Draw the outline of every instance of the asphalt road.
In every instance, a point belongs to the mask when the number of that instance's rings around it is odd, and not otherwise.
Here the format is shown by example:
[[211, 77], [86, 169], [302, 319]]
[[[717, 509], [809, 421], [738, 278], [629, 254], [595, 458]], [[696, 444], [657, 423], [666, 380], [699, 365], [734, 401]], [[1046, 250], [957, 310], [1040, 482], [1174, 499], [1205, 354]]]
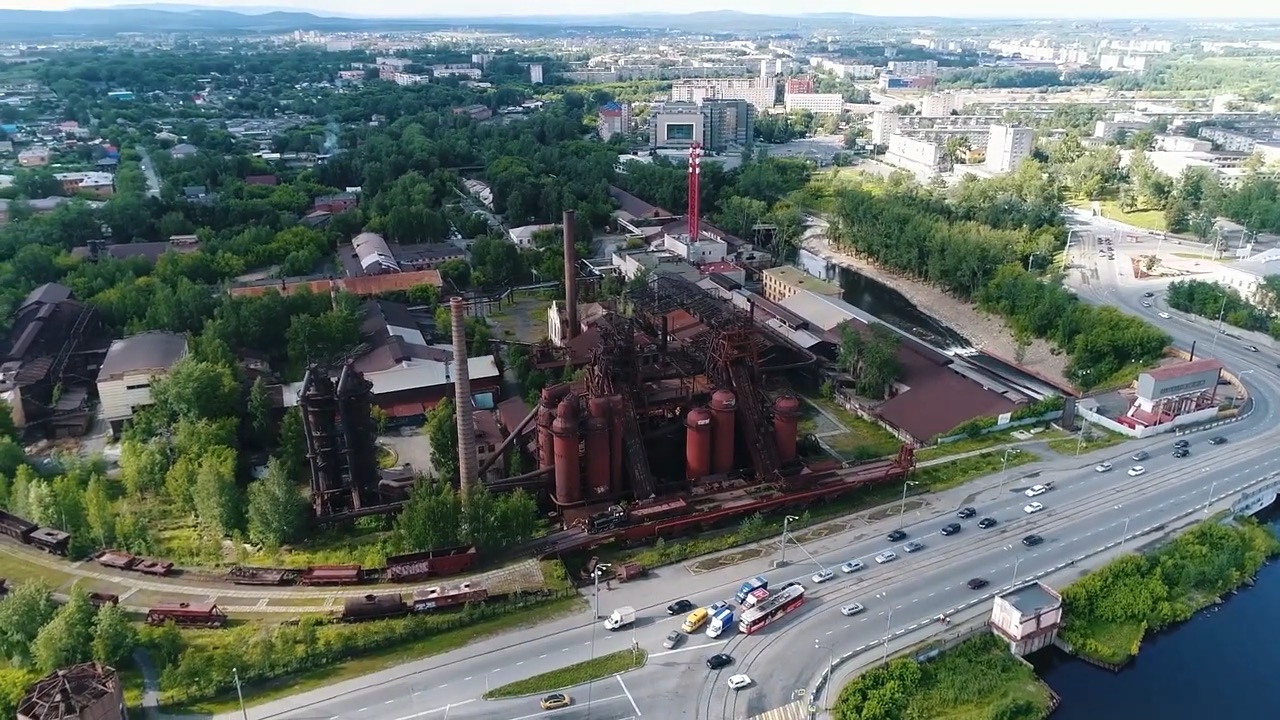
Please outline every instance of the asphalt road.
[[[614, 720], [644, 716], [712, 720], [746, 717], [792, 701], [797, 690], [810, 688], [831, 658], [891, 637], [936, 625], [938, 616], [1024, 578], [1056, 567], [1120, 540], [1125, 542], [1280, 469], [1280, 451], [1270, 437], [1280, 393], [1275, 355], [1245, 351], [1243, 341], [1225, 341], [1208, 323], [1175, 317], [1163, 322], [1142, 304], [1144, 291], [1159, 292], [1162, 286], [1128, 276], [1120, 228], [1088, 222], [1073, 238], [1082, 268], [1070, 275], [1085, 301], [1111, 304], [1159, 322], [1183, 348], [1197, 341], [1197, 356], [1213, 354], [1242, 376], [1253, 401], [1247, 418], [1207, 433], [1190, 434], [1191, 456], [1182, 460], [1171, 457], [1173, 438], [1167, 435], [1077, 457], [1050, 460], [936, 496], [932, 506], [799, 548], [788, 548], [789, 567], [768, 571], [766, 559], [697, 576], [675, 567], [606, 593], [599, 603], [602, 615], [621, 605], [635, 605], [641, 616], [634, 629], [612, 634], [582, 616], [486, 641], [372, 677], [252, 709], [250, 718], [409, 720], [416, 718], [481, 718], [503, 720], [579, 718]], [[803, 608], [754, 636], [728, 635], [713, 641], [698, 633], [672, 652], [661, 650], [662, 638], [682, 620], [666, 616], [664, 605], [682, 595], [700, 604], [731, 598], [742, 578], [763, 573], [774, 584], [799, 578], [808, 588]], [[634, 641], [652, 652], [649, 664], [639, 671], [570, 690], [575, 706], [564, 710], [541, 712], [535, 698], [488, 702], [476, 698], [491, 687], [627, 647]], [[820, 567], [832, 567], [852, 558], [863, 558], [867, 569], [817, 585], [808, 577]], [[1024, 488], [1052, 479], [1055, 489], [1035, 499], [1045, 504], [1044, 512], [1026, 515]], [[910, 555], [883, 536], [899, 523], [926, 548]], [[956, 536], [942, 537], [937, 532], [965, 504], [979, 511]], [[1103, 233], [1116, 237], [1117, 262], [1106, 261], [1091, 243]], [[704, 659], [716, 652], [730, 652], [736, 664], [719, 672], [707, 670]], [[730, 675], [745, 672], [760, 682], [740, 692], [728, 691], [725, 682]], [[1130, 454], [1142, 448], [1151, 453], [1142, 476], [1129, 477]], [[867, 606], [862, 614], [846, 619], [838, 608], [854, 600]], [[871, 558], [890, 547], [898, 553], [898, 560], [879, 566]], [[1032, 531], [1046, 540], [1030, 549], [1019, 541]], [[981, 531], [975, 524], [983, 515], [998, 519], [997, 527]], [[966, 582], [979, 576], [991, 585], [975, 593]], [[1094, 465], [1107, 459], [1115, 465], [1111, 472], [1095, 472]], [[1210, 446], [1206, 440], [1216, 434], [1230, 439], [1226, 445]]]

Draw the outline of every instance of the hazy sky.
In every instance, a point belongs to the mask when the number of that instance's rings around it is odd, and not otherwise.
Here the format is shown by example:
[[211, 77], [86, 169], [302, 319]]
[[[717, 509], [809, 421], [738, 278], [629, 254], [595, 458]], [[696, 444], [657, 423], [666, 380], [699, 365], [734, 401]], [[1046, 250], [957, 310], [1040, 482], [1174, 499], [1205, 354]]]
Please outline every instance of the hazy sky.
[[[631, 4], [607, 4], [594, 0], [543, 0], [533, 3], [510, 0], [470, 0], [464, 3], [443, 2], [438, 5], [401, 0], [361, 0], [355, 3], [343, 0], [178, 0], [174, 4], [207, 6], [228, 9], [252, 7], [289, 8], [319, 13], [371, 16], [485, 16], [508, 15], [602, 14], [613, 12], [686, 12], [726, 9], [757, 13], [856, 12], [876, 15], [966, 17], [1165, 18], [1169, 17], [1222, 18], [1280, 18], [1280, 3], [1275, 0], [1238, 0], [1223, 4], [1158, 0], [1070, 0], [1058, 3], [1029, 3], [1011, 0], [909, 0], [888, 5], [881, 2], [838, 0], [806, 0], [782, 3], [777, 0], [652, 0]], [[0, 8], [57, 10], [117, 5], [168, 4], [143, 0], [0, 0]]]

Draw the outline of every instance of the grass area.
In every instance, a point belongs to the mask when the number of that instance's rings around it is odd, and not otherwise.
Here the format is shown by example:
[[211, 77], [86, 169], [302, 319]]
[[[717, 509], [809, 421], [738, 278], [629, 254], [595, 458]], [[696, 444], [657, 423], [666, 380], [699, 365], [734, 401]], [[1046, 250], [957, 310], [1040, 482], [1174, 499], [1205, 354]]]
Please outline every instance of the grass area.
[[[1001, 446], [1024, 441], [1010, 432], [988, 433], [974, 438], [966, 437], [950, 442], [934, 445], [916, 450], [915, 455], [918, 462], [930, 460], [982, 450], [991, 449]], [[1035, 440], [1053, 440], [1068, 437], [1068, 433], [1054, 428], [1034, 433]], [[1035, 428], [1028, 426], [1017, 429], [1027, 432]]]
[[1078, 436], [1074, 435], [1052, 440], [1047, 443], [1048, 447], [1055, 452], [1064, 455], [1075, 455], [1078, 449], [1082, 454], [1121, 444], [1131, 439], [1128, 436], [1089, 424], [1085, 440], [1081, 443]]
[[1114, 665], [1122, 665], [1137, 654], [1146, 632], [1146, 623], [1141, 621], [1113, 622], [1088, 621], [1075, 624], [1075, 633], [1091, 639], [1080, 651], [1091, 659]]
[[492, 689], [484, 694], [485, 699], [507, 698], [540, 694], [572, 687], [632, 670], [643, 666], [647, 659], [647, 652], [639, 648], [635, 650], [624, 650], [597, 657], [593, 659], [546, 672]]
[[1158, 362], [1149, 364], [1137, 363], [1131, 363], [1096, 385], [1089, 388], [1090, 394], [1095, 394], [1123, 389], [1128, 387], [1134, 383], [1140, 373], [1158, 366]]
[[51, 587], [58, 588], [68, 583], [73, 579], [71, 575], [28, 561], [16, 555], [0, 552], [0, 576], [6, 579], [9, 583], [37, 580], [42, 580]]
[[[269, 682], [245, 687], [246, 704], [258, 704], [305, 692], [376, 672], [424, 657], [450, 652], [487, 637], [521, 627], [543, 623], [579, 610], [582, 602], [577, 596], [552, 600], [528, 611], [498, 616], [469, 626], [352, 659], [344, 663], [275, 679]], [[164, 707], [165, 713], [177, 715], [228, 712], [239, 708], [237, 696], [233, 693], [191, 705]]]
[[820, 437], [821, 441], [825, 443], [845, 461], [855, 461], [866, 460], [894, 455], [902, 443], [883, 428], [848, 411], [835, 402], [824, 398], [805, 397], [810, 406], [805, 408], [805, 415], [801, 423], [801, 433], [821, 432], [821, 428], [830, 425], [830, 420], [823, 420], [819, 410], [834, 418], [845, 427], [846, 431]]
[[912, 658], [900, 658], [862, 674], [843, 689], [836, 702], [834, 716], [839, 720], [853, 720], [864, 717], [866, 708], [891, 709], [883, 717], [928, 718], [932, 720], [1039, 720], [1047, 715], [1052, 703], [1049, 688], [1039, 680], [1031, 666], [1010, 654], [1006, 646], [990, 633], [968, 640], [924, 663], [918, 663]]
[[394, 449], [388, 446], [379, 443], [375, 448], [377, 464], [380, 469], [389, 469], [394, 467], [399, 463], [399, 459], [398, 455]]
[[1024, 449], [1009, 453], [1006, 463], [1004, 452], [991, 452], [939, 464], [916, 470], [913, 475], [914, 480], [920, 483], [930, 491], [940, 491], [956, 487], [977, 478], [1039, 461], [1040, 457]]
[[1118, 201], [1112, 200], [1103, 200], [1101, 204], [1101, 215], [1106, 218], [1116, 220], [1137, 227], [1155, 231], [1166, 231], [1167, 227], [1163, 210], [1142, 208], [1131, 212], [1125, 212], [1121, 210]]

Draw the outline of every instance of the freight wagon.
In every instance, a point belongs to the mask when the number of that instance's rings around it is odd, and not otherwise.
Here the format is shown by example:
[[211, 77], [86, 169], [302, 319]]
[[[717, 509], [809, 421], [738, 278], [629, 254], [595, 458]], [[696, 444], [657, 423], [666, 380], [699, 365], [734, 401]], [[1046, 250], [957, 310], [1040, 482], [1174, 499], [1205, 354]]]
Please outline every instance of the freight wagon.
[[409, 613], [409, 608], [399, 594], [369, 594], [364, 596], [350, 597], [345, 600], [343, 609], [340, 619], [344, 622], [357, 622], [404, 617]]
[[161, 626], [171, 621], [180, 627], [197, 628], [223, 628], [228, 619], [222, 610], [212, 603], [164, 602], [156, 605], [147, 612], [146, 621], [148, 625]]

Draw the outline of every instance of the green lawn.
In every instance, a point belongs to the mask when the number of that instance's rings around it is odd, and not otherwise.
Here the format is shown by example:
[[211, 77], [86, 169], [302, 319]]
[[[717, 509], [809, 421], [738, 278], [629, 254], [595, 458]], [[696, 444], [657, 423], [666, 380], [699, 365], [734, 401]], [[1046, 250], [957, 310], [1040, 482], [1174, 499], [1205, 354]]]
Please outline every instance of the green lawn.
[[[966, 437], [950, 442], [934, 445], [916, 450], [915, 456], [918, 462], [962, 454], [979, 450], [992, 449], [997, 447], [1023, 441], [1009, 432], [992, 432], [973, 438]], [[1052, 440], [1067, 437], [1067, 433], [1057, 429], [1049, 429], [1034, 434], [1033, 439], [1038, 440]], [[1024, 427], [1020, 430], [1029, 431], [1031, 427]]]
[[805, 407], [805, 414], [800, 429], [802, 434], [829, 429], [830, 421], [822, 419], [816, 408], [835, 418], [847, 430], [831, 435], [821, 435], [820, 440], [825, 443], [845, 461], [860, 461], [895, 455], [902, 442], [880, 426], [861, 418], [846, 410], [837, 403], [824, 398], [806, 397], [809, 407]]
[[572, 687], [629, 671], [643, 666], [647, 659], [647, 652], [638, 648], [633, 651], [628, 649], [597, 657], [593, 659], [546, 672], [494, 688], [483, 695], [485, 699], [506, 698], [540, 694]]
[[1132, 212], [1125, 212], [1121, 210], [1118, 202], [1113, 200], [1103, 200], [1101, 204], [1101, 213], [1103, 217], [1116, 220], [1138, 227], [1156, 231], [1166, 231], [1167, 227], [1163, 211], [1154, 209], [1138, 209]]
[[915, 471], [911, 477], [930, 491], [940, 491], [956, 487], [982, 476], [1001, 473], [1002, 469], [1008, 470], [1019, 466], [1037, 462], [1041, 458], [1025, 449], [1010, 455], [1005, 463], [1005, 453], [995, 451], [923, 468]]
[[1121, 444], [1131, 439], [1127, 436], [1092, 425], [1088, 427], [1088, 434], [1082, 444], [1077, 434], [1052, 440], [1047, 443], [1050, 449], [1062, 455], [1075, 455], [1078, 448], [1081, 454]]

